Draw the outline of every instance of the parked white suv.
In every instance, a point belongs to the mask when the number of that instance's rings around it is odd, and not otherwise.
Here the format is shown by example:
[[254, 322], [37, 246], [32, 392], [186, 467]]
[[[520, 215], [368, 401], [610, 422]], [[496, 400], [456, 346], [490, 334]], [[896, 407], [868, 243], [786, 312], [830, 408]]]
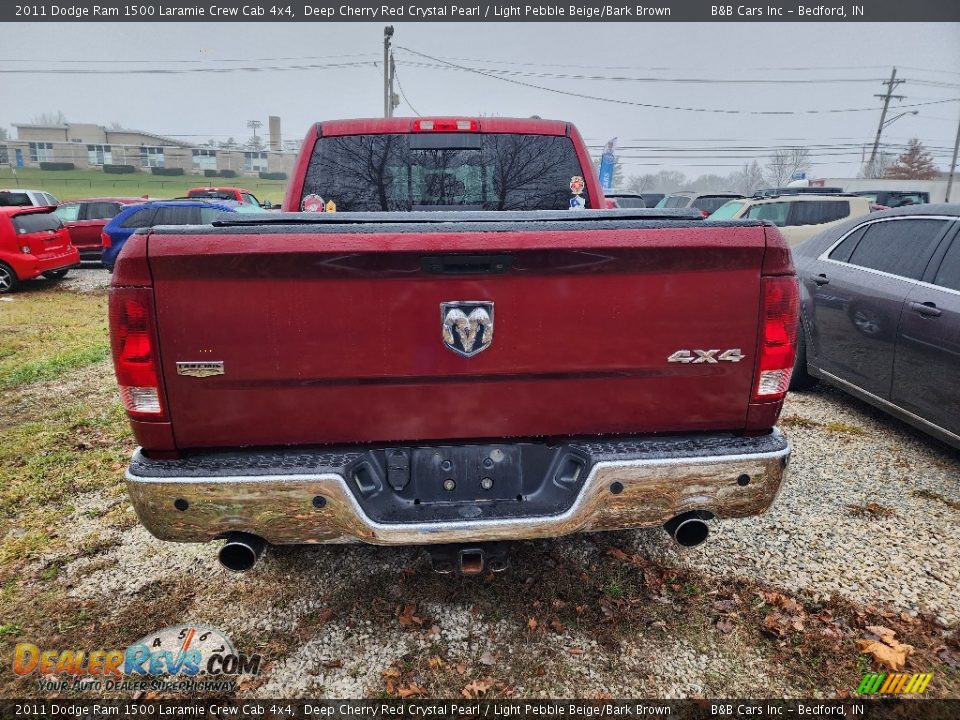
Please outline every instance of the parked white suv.
[[849, 218], [868, 214], [873, 210], [869, 198], [851, 195], [825, 194], [820, 195], [806, 193], [760, 198], [748, 198], [731, 200], [709, 215], [708, 220], [745, 219], [769, 220], [779, 227], [783, 236], [791, 246]]
[[58, 199], [49, 193], [39, 190], [16, 188], [14, 189], [0, 189], [0, 207], [17, 206], [55, 206], [59, 205]]

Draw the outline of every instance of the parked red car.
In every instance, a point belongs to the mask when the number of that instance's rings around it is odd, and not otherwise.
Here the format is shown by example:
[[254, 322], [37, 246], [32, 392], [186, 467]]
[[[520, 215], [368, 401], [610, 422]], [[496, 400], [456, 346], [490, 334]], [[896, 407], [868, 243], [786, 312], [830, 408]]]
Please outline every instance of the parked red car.
[[262, 205], [258, 199], [248, 190], [240, 188], [228, 187], [197, 187], [188, 190], [187, 197], [193, 199], [226, 200], [230, 200], [255, 207], [268, 207], [270, 204]]
[[40, 276], [58, 280], [64, 277], [70, 268], [80, 266], [80, 253], [71, 243], [69, 233], [55, 213], [52, 206], [22, 206], [17, 207], [0, 207], [0, 294], [15, 291], [22, 281]]
[[144, 198], [90, 198], [64, 202], [57, 207], [56, 214], [62, 221], [69, 234], [71, 242], [79, 251], [82, 260], [100, 260], [103, 247], [101, 234], [108, 221], [119, 213], [126, 205], [145, 202]]

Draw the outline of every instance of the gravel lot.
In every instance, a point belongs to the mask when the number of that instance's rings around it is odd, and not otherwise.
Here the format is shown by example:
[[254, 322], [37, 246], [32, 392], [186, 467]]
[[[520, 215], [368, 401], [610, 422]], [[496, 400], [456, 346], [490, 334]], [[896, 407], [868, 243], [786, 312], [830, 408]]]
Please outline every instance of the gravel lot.
[[70, 271], [66, 278], [60, 283], [63, 288], [75, 292], [93, 292], [109, 287], [111, 273], [97, 263], [85, 262], [81, 267]]
[[[70, 527], [78, 542], [95, 532], [109, 550], [68, 563], [63, 574], [70, 597], [87, 602], [136, 603], [160, 589], [182, 599], [171, 622], [204, 621], [258, 645], [273, 661], [246, 694], [262, 697], [322, 695], [343, 697], [377, 695], [400, 669], [424, 666], [438, 696], [474, 678], [502, 678], [490, 693], [543, 696], [646, 696], [650, 697], [810, 695], [811, 688], [786, 676], [773, 645], [741, 631], [721, 635], [678, 600], [663, 595], [634, 608], [643, 620], [612, 645], [590, 624], [560, 623], [556, 632], [531, 631], [531, 618], [552, 623], [538, 599], [518, 614], [500, 609], [544, 580], [537, 572], [562, 574], [560, 597], [571, 579], [605, 573], [600, 600], [618, 598], [618, 582], [629, 588], [630, 576], [610, 565], [610, 544], [635, 553], [636, 561], [652, 568], [676, 568], [693, 574], [683, 584], [715, 588], [691, 599], [693, 608], [709, 607], [723, 587], [742, 580], [824, 601], [839, 599], [913, 616], [920, 612], [932, 613], [955, 634], [960, 614], [959, 454], [833, 390], [822, 388], [789, 397], [783, 420], [795, 447], [789, 480], [773, 510], [765, 516], [742, 521], [714, 522], [710, 540], [695, 550], [680, 550], [659, 529], [518, 544], [511, 572], [484, 581], [443, 578], [430, 573], [419, 550], [358, 547], [273, 548], [253, 572], [235, 577], [215, 564], [215, 547], [158, 543], [137, 525], [121, 530], [105, 528], [85, 511], [105, 502], [123, 509], [125, 498], [80, 497]], [[405, 602], [414, 605], [421, 622], [410, 629], [396, 619]]]

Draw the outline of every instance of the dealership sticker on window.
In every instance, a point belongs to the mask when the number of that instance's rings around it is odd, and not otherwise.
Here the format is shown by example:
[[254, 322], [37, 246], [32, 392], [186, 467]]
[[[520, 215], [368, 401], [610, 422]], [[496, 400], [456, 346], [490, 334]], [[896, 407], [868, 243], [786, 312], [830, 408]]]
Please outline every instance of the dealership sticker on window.
[[326, 210], [325, 203], [322, 197], [316, 194], [311, 194], [304, 197], [301, 204], [301, 211], [306, 212], [325, 212]]
[[325, 212], [329, 212], [332, 213], [337, 211], [337, 207], [335, 202], [333, 200], [329, 200], [325, 206]]
[[585, 186], [584, 181], [582, 176], [572, 176], [569, 187], [573, 195], [569, 202], [569, 210], [583, 210], [585, 207], [585, 201], [581, 194], [583, 193]]

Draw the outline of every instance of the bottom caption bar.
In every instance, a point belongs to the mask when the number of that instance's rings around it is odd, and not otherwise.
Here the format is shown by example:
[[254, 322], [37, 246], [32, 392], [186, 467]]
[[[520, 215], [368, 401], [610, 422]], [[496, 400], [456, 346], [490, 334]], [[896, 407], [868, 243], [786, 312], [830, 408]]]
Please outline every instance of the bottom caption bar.
[[553, 700], [547, 701], [525, 700], [474, 701], [466, 700], [409, 700], [405, 701], [351, 700], [243, 700], [230, 698], [186, 700], [0, 700], [0, 718], [39, 718], [60, 719], [185, 717], [287, 720], [299, 719], [382, 718], [645, 718], [666, 717], [694, 720], [702, 718], [803, 718], [810, 720], [825, 718], [850, 718], [870, 720], [957, 720], [960, 716], [960, 700], [738, 700]]

